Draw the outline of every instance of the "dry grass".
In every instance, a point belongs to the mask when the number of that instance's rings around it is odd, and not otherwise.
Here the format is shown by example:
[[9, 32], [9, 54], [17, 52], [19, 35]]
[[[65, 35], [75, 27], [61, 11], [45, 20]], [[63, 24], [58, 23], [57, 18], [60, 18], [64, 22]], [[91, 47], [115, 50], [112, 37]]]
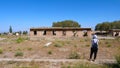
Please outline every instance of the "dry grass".
[[[20, 57], [23, 58], [40, 58], [38, 59], [47, 58], [64, 59], [69, 57], [69, 54], [74, 51], [75, 51], [85, 58], [86, 60], [89, 56], [89, 52], [90, 50], [91, 40], [88, 38], [77, 38], [57, 39], [52, 40], [48, 39], [50, 40], [45, 39], [37, 41], [33, 41], [29, 40], [30, 39], [26, 36], [17, 37], [13, 36], [14, 37], [9, 36], [11, 37], [4, 37], [7, 39], [0, 41], [0, 45], [2, 49], [2, 54], [0, 54], [0, 58], [8, 57], [9, 58], [18, 58], [14, 56], [17, 51], [21, 51], [25, 54], [24, 55]], [[98, 57], [96, 58], [100, 59], [104, 59], [108, 58], [113, 59], [115, 54], [116, 54], [118, 48], [120, 48], [119, 43], [120, 45], [120, 42], [116, 40], [100, 40], [99, 47]], [[49, 42], [53, 42], [52, 43], [50, 46], [46, 47], [44, 45]], [[23, 40], [18, 42], [20, 43], [15, 42], [18, 40]], [[48, 54], [48, 53], [52, 53], [53, 54]]]
[[[71, 53], [74, 52], [76, 52], [80, 57], [80, 59], [88, 59], [89, 57], [90, 50], [91, 40], [90, 38], [61, 38], [57, 39], [59, 38], [53, 39], [43, 39], [36, 41], [28, 40], [30, 39], [26, 36], [22, 36], [18, 37], [14, 36], [2, 36], [2, 38], [7, 38], [3, 40], [0, 40], [0, 47], [1, 49], [0, 58], [23, 58], [46, 59], [46, 58], [49, 59], [67, 59], [69, 58]], [[100, 40], [99, 45], [99, 49], [97, 59], [114, 59], [116, 54], [120, 52], [120, 48], [119, 43], [120, 45], [119, 39], [112, 40], [108, 40], [102, 39], [104, 40]], [[0, 63], [0, 66], [5, 66], [5, 65], [9, 66], [11, 65], [15, 65], [14, 68], [40, 68], [40, 67], [43, 68], [43, 65], [42, 67], [40, 66], [43, 64], [49, 64], [49, 65], [44, 67], [45, 68], [49, 68], [49, 67], [50, 63], [45, 62], [41, 62], [37, 63], [33, 61], [33, 62], [28, 63], [22, 62], [12, 62], [13, 61], [6, 63], [7, 62]], [[43, 46], [47, 43], [48, 43], [51, 42], [53, 43], [51, 44], [47, 47]], [[22, 52], [22, 56], [21, 53], [20, 54], [20, 56], [14, 56], [18, 53], [17, 52]], [[65, 66], [59, 63], [58, 65], [63, 66], [63, 67]], [[15, 41], [18, 41], [19, 39], [19, 43]], [[72, 56], [74, 57], [73, 54]], [[29, 65], [32, 64], [34, 65]], [[76, 55], [75, 56], [76, 58]]]

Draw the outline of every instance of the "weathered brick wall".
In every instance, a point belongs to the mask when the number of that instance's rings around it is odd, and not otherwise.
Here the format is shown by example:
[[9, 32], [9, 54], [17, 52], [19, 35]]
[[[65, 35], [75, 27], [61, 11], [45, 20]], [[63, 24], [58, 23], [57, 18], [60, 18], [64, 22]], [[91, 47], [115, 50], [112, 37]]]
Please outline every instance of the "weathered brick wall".
[[[49, 37], [53, 36], [56, 37], [62, 37], [63, 35], [63, 31], [55, 31], [56, 35], [55, 34], [54, 36], [52, 31], [46, 31], [46, 35], [43, 35], [44, 31], [37, 31], [37, 35], [34, 35], [34, 31], [30, 31], [30, 36], [33, 37], [46, 37], [44, 36]], [[66, 31], [66, 33], [65, 37], [73, 37], [74, 34], [73, 31]], [[76, 34], [76, 36], [81, 37], [83, 37], [84, 33], [83, 31], [77, 31]], [[91, 38], [91, 31], [89, 31], [87, 33], [89, 38], [90, 36]], [[120, 34], [119, 33], [119, 35], [120, 35]]]
[[84, 35], [83, 31], [79, 31], [77, 32], [78, 36], [79, 37], [83, 37], [83, 33]]
[[43, 31], [37, 31], [37, 36], [43, 36]]
[[92, 31], [88, 31], [88, 37], [92, 37]]
[[68, 37], [72, 37], [73, 35], [73, 31], [66, 31], [66, 36]]
[[32, 31], [30, 31], [30, 36], [34, 36], [34, 32]]
[[61, 31], [57, 31], [55, 32], [57, 37], [59, 37], [63, 36], [63, 32]]

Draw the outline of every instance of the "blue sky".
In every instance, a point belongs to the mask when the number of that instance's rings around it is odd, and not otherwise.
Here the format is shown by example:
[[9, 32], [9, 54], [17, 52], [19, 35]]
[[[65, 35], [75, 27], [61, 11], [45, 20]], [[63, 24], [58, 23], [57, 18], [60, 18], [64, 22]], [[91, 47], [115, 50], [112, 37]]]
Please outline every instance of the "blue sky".
[[0, 32], [8, 32], [9, 30], [9, 26], [11, 25], [13, 29], [13, 31], [18, 31], [29, 30], [29, 28], [34, 27], [51, 27], [53, 22], [61, 21], [66, 20], [72, 20], [76, 21], [80, 23], [82, 27], [87, 27], [94, 28], [97, 23], [99, 23], [107, 21], [112, 22], [110, 21], [120, 20], [120, 0], [0, 0]]

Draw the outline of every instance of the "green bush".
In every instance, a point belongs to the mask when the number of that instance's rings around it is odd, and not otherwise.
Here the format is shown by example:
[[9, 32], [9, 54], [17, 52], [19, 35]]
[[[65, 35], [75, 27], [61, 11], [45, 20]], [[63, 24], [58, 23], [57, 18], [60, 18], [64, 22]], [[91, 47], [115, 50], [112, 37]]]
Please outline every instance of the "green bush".
[[107, 47], [111, 47], [113, 45], [109, 44], [108, 43]]
[[84, 45], [87, 47], [90, 47], [90, 45], [88, 44]]
[[48, 54], [52, 54], [52, 51], [48, 51]]
[[80, 59], [80, 55], [76, 52], [71, 52], [69, 55], [69, 59]]
[[33, 48], [28, 48], [29, 51], [33, 50], [31, 49]]
[[57, 47], [62, 47], [63, 45], [59, 43], [55, 43], [54, 46]]
[[116, 58], [117, 63], [120, 65], [120, 55], [117, 55]]
[[16, 52], [15, 54], [16, 58], [18, 56], [23, 56], [23, 52]]
[[20, 37], [15, 41], [18, 43], [20, 43], [24, 41], [24, 39]]
[[0, 49], [0, 54], [4, 53], [3, 52], [3, 49], [1, 47]]

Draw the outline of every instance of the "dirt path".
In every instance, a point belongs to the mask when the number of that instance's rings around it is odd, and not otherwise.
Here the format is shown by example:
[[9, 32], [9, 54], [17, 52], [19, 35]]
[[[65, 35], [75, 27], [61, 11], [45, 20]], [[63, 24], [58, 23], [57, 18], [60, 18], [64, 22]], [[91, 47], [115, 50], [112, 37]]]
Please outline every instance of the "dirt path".
[[[39, 62], [43, 61], [44, 62], [52, 62], [50, 63], [54, 62], [57, 63], [61, 62], [65, 63], [66, 62], [91, 62], [89, 61], [85, 59], [29, 59], [31, 58], [23, 59], [18, 59], [4, 58], [0, 58], [0, 62], [5, 61], [12, 61], [25, 62], [31, 62], [32, 61]], [[116, 63], [116, 60], [112, 59], [98, 59], [94, 62], [91, 63], [99, 64], [110, 63]]]

